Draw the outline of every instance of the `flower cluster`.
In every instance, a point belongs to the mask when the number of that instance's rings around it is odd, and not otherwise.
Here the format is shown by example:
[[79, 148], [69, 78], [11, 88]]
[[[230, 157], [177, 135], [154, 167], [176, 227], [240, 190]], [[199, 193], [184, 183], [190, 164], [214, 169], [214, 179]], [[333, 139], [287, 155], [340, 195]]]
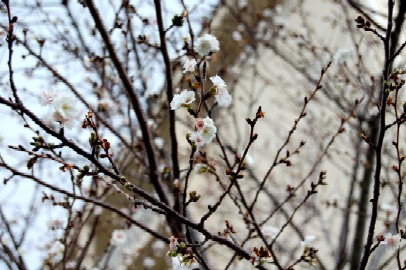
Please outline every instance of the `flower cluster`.
[[195, 101], [195, 92], [193, 91], [184, 90], [179, 94], [175, 94], [170, 104], [171, 110], [176, 110], [181, 108], [182, 107], [186, 107]]
[[210, 34], [204, 34], [204, 35], [197, 39], [197, 40], [195, 44], [195, 49], [198, 54], [202, 56], [204, 56], [208, 55], [212, 52], [218, 52], [220, 48], [220, 46], [219, 42], [216, 37]]
[[190, 134], [190, 140], [198, 147], [200, 147], [206, 144], [211, 142], [215, 136], [217, 129], [212, 119], [208, 117], [204, 118], [196, 118], [195, 121], [196, 130]]

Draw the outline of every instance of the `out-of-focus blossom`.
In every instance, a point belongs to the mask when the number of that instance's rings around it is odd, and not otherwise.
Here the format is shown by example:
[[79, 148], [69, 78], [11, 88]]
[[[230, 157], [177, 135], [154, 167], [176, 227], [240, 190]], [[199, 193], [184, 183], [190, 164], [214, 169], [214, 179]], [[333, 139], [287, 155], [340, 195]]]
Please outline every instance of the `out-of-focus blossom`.
[[220, 48], [220, 46], [219, 42], [216, 37], [210, 34], [204, 34], [204, 35], [198, 38], [195, 44], [195, 49], [198, 53], [199, 55], [204, 56], [205, 56], [212, 52], [218, 52]]
[[222, 107], [227, 107], [231, 105], [232, 101], [232, 97], [229, 93], [225, 88], [221, 88], [219, 89], [218, 90], [216, 96], [215, 94], [215, 99], [218, 105]]
[[399, 249], [400, 245], [401, 237], [399, 234], [392, 235], [391, 233], [387, 233], [385, 236], [385, 240], [381, 243], [384, 245], [386, 245], [386, 248], [390, 250], [395, 250]]
[[306, 235], [304, 240], [302, 241], [301, 242], [302, 247], [308, 248], [312, 246], [312, 244], [316, 238], [314, 235]]
[[112, 232], [112, 236], [110, 240], [111, 245], [119, 245], [125, 243], [127, 239], [126, 234], [127, 233], [123, 230], [115, 230]]
[[50, 229], [58, 229], [63, 227], [63, 221], [60, 219], [52, 219], [48, 221], [47, 224]]
[[66, 124], [76, 119], [79, 115], [78, 109], [76, 105], [77, 104], [76, 100], [72, 97], [68, 96], [61, 96], [57, 98], [56, 98], [54, 102], [54, 110], [55, 108], [54, 116], [55, 120], [61, 122], [61, 124]]
[[155, 146], [159, 149], [163, 149], [164, 143], [164, 142], [163, 138], [159, 137], [155, 137], [157, 138], [154, 138], [154, 142]]
[[265, 237], [269, 237], [270, 239], [274, 239], [278, 234], [281, 231], [277, 228], [272, 226], [265, 226], [262, 228], [262, 232]]
[[65, 268], [68, 269], [74, 269], [76, 266], [76, 262], [74, 261], [68, 261], [67, 263], [66, 261]]
[[102, 214], [103, 210], [104, 209], [100, 206], [96, 206], [95, 205], [93, 214], [96, 216], [100, 216]]
[[57, 96], [55, 91], [53, 90], [47, 90], [43, 92], [42, 92], [40, 100], [41, 105], [44, 106], [53, 104]]
[[240, 32], [238, 31], [233, 31], [232, 35], [232, 39], [235, 41], [240, 41], [242, 40], [242, 36]]
[[146, 257], [145, 259], [144, 257], [143, 264], [146, 269], [154, 268], [153, 267], [157, 264], [156, 263], [154, 259], [150, 257]]
[[391, 216], [395, 215], [398, 211], [397, 206], [396, 206], [392, 204], [382, 203], [381, 205], [381, 209], [385, 212], [387, 216]]

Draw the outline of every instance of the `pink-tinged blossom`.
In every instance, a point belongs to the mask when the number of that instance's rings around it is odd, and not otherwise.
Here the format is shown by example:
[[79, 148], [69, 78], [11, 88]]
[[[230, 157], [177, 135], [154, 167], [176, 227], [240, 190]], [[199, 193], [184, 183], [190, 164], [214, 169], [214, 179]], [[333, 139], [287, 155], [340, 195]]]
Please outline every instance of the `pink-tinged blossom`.
[[195, 143], [197, 147], [200, 147], [204, 145], [204, 143], [201, 137], [201, 136], [200, 132], [195, 131], [191, 133], [190, 140]]
[[177, 238], [173, 236], [172, 235], [169, 239], [170, 243], [169, 242], [169, 247], [170, 251], [173, 251], [178, 247], [179, 243]]
[[215, 94], [215, 99], [218, 105], [222, 107], [227, 107], [231, 105], [232, 101], [232, 97], [229, 93], [225, 88], [219, 88], [216, 95]]
[[384, 212], [385, 210], [386, 215], [391, 216], [396, 214], [398, 210], [396, 206], [392, 204], [383, 203], [381, 204], [381, 208]]
[[202, 118], [196, 118], [195, 121], [196, 129], [199, 130], [203, 128], [205, 124], [204, 121], [204, 119]]
[[119, 245], [125, 243], [127, 238], [126, 236], [126, 232], [123, 230], [114, 230], [111, 237], [110, 242], [111, 245]]
[[212, 119], [208, 117], [204, 118], [205, 119], [199, 118], [195, 119], [196, 130], [191, 134], [190, 139], [192, 141], [195, 143], [197, 147], [203, 146], [203, 145], [211, 142], [215, 136], [217, 129]]
[[218, 52], [220, 48], [219, 46], [220, 46], [219, 42], [216, 37], [210, 34], [204, 34], [204, 35], [198, 38], [195, 44], [195, 49], [198, 53], [199, 55], [204, 56], [205, 56], [212, 52]]
[[171, 110], [175, 110], [179, 109], [183, 106], [188, 105], [195, 101], [195, 93], [196, 92], [192, 91], [185, 90], [180, 93], [175, 95], [173, 98], [173, 99], [170, 104], [171, 108]]
[[60, 219], [52, 219], [47, 222], [49, 228], [52, 229], [56, 229], [63, 228], [63, 221]]
[[66, 261], [65, 268], [68, 269], [75, 269], [76, 267], [76, 262], [74, 261], [68, 261], [67, 263]]
[[197, 64], [197, 63], [195, 59], [191, 59], [187, 58], [184, 63], [183, 66], [183, 73], [189, 72], [193, 72], [194, 71]]
[[387, 233], [385, 236], [385, 240], [381, 243], [384, 245], [386, 245], [386, 248], [390, 250], [395, 250], [399, 249], [400, 245], [401, 237], [399, 234], [392, 235], [391, 233]]

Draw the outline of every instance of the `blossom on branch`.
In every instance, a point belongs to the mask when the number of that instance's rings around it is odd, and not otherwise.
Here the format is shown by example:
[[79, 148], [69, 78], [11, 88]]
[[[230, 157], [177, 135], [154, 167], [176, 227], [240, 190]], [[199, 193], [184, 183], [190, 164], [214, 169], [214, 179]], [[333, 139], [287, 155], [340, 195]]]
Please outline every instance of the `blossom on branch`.
[[226, 88], [227, 86], [224, 81], [220, 76], [217, 75], [210, 77], [211, 82], [212, 80], [213, 86], [213, 93], [215, 90], [216, 96], [215, 94], [215, 99], [219, 106], [223, 107], [227, 107], [231, 104], [232, 100], [232, 96], [229, 93]]
[[62, 124], [66, 124], [75, 119], [79, 116], [79, 113], [76, 106], [75, 107], [76, 101], [73, 97], [67, 96], [62, 96], [57, 98], [54, 102], [54, 119]]
[[210, 78], [211, 82], [212, 81], [214, 87], [218, 89], [225, 89], [227, 86], [224, 81], [220, 76], [216, 75], [211, 77]]
[[215, 136], [217, 129], [212, 119], [208, 117], [204, 118], [199, 118], [195, 119], [196, 123], [196, 130], [191, 134], [190, 139], [192, 141], [196, 144], [197, 147], [203, 146], [203, 145], [211, 142]]
[[205, 34], [196, 40], [195, 49], [199, 55], [204, 56], [205, 56], [212, 52], [218, 52], [220, 48], [219, 46], [219, 42], [216, 37], [210, 34]]
[[191, 59], [187, 58], [184, 63], [183, 66], [183, 73], [189, 72], [193, 72], [194, 71], [197, 64], [197, 63], [195, 59]]
[[50, 105], [54, 102], [57, 96], [55, 91], [53, 90], [47, 90], [43, 92], [42, 92], [40, 100], [40, 104], [43, 106]]
[[184, 90], [179, 94], [175, 94], [170, 104], [171, 108], [171, 110], [175, 110], [179, 109], [183, 106], [186, 106], [190, 104], [195, 101], [195, 92], [193, 91]]
[[385, 236], [385, 240], [381, 243], [384, 245], [386, 245], [386, 248], [390, 250], [395, 250], [399, 249], [400, 245], [401, 237], [399, 234], [392, 235], [391, 233], [387, 233]]
[[229, 93], [225, 88], [221, 88], [217, 90], [217, 95], [215, 95], [215, 99], [219, 106], [223, 107], [227, 107], [231, 104], [232, 100], [232, 96]]

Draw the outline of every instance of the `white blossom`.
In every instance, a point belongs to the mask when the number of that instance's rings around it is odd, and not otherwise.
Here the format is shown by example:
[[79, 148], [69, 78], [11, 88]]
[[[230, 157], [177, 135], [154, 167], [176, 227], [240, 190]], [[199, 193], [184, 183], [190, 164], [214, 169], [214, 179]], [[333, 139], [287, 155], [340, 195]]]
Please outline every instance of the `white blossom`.
[[11, 240], [9, 236], [10, 235], [8, 235], [4, 233], [3, 233], [0, 238], [0, 243], [4, 245], [9, 245], [11, 244]]
[[238, 31], [233, 31], [232, 35], [232, 39], [235, 41], [240, 41], [242, 40], [242, 36], [240, 32]]
[[50, 229], [58, 229], [63, 227], [63, 221], [60, 219], [50, 219], [52, 220], [48, 220], [47, 224]]
[[215, 125], [206, 125], [198, 132], [200, 132], [200, 136], [203, 142], [207, 144], [208, 143], [212, 141], [215, 136], [215, 135], [217, 131], [217, 127], [216, 129]]
[[58, 261], [61, 257], [64, 251], [64, 246], [60, 241], [56, 241], [54, 242], [48, 246], [48, 251], [50, 256], [54, 258], [54, 260]]
[[[254, 160], [252, 156], [248, 153], [247, 153], [244, 160], [246, 164], [251, 165], [255, 164], [254, 163]], [[243, 155], [245, 151], [246, 150], [242, 150], [240, 155], [243, 156]]]
[[159, 149], [163, 149], [164, 145], [164, 141], [163, 138], [159, 137], [155, 137], [157, 138], [154, 138], [154, 142], [155, 146]]
[[211, 82], [212, 80], [213, 86], [214, 86], [218, 89], [225, 89], [227, 87], [224, 81], [220, 76], [216, 75], [211, 77], [210, 78]]
[[55, 91], [53, 90], [47, 90], [43, 92], [42, 92], [40, 100], [41, 105], [44, 106], [53, 104], [57, 96]]
[[111, 245], [118, 245], [122, 244], [126, 242], [126, 232], [123, 230], [114, 230], [111, 237], [110, 242]]
[[150, 257], [146, 257], [145, 259], [144, 257], [143, 264], [146, 269], [154, 268], [153, 267], [157, 264], [156, 263], [154, 259]]
[[381, 208], [384, 212], [385, 210], [386, 215], [390, 216], [395, 215], [398, 211], [397, 206], [396, 206], [392, 204], [383, 203], [381, 204]]
[[312, 244], [316, 238], [314, 235], [306, 235], [304, 240], [302, 241], [301, 242], [302, 247], [308, 248], [312, 246]]
[[66, 261], [65, 268], [68, 269], [74, 269], [76, 266], [76, 262], [74, 261], [68, 261], [67, 263]]
[[219, 42], [216, 37], [210, 34], [204, 34], [204, 35], [197, 39], [197, 40], [195, 44], [195, 50], [200, 54], [198, 55], [204, 56], [208, 55], [211, 52], [218, 52], [220, 48], [219, 46], [220, 46]]
[[184, 90], [179, 94], [175, 94], [170, 104], [171, 108], [171, 110], [176, 110], [181, 108], [182, 106], [191, 104], [191, 103], [195, 101], [195, 92], [193, 91]]
[[187, 58], [184, 63], [183, 66], [183, 73], [189, 72], [193, 72], [195, 69], [195, 65], [196, 67], [197, 63], [195, 59], [191, 59]]
[[273, 239], [279, 234], [280, 230], [278, 228], [271, 226], [265, 226], [262, 228], [262, 232], [265, 237], [269, 237], [269, 238]]
[[219, 88], [216, 95], [215, 94], [215, 99], [218, 105], [222, 107], [227, 107], [231, 105], [232, 101], [232, 97], [229, 93], [225, 88]]
[[392, 250], [397, 250], [400, 246], [401, 236], [398, 234], [392, 235], [391, 233], [387, 233], [385, 236], [385, 240], [381, 243], [384, 245], [386, 245], [387, 249]]
[[271, 17], [272, 15], [272, 10], [268, 8], [264, 9], [262, 13], [263, 17]]
[[96, 206], [95, 205], [93, 214], [96, 216], [100, 216], [102, 214], [103, 210], [104, 209], [100, 206]]
[[57, 121], [61, 122], [61, 124], [66, 124], [75, 119], [79, 116], [79, 113], [76, 106], [74, 106], [78, 103], [76, 101], [73, 97], [67, 96], [62, 96], [55, 99], [54, 104], [54, 119]]
[[162, 241], [156, 240], [158, 241], [155, 241], [152, 245], [152, 250], [157, 253], [161, 253], [166, 248], [166, 244]]
[[173, 270], [192, 270], [199, 269], [199, 264], [196, 262], [186, 262], [188, 263], [183, 262], [183, 260], [182, 256], [179, 255], [175, 257], [171, 257], [172, 259]]
[[199, 118], [195, 119], [196, 130], [192, 132], [189, 139], [195, 143], [197, 147], [199, 147], [203, 146], [203, 145], [211, 142], [215, 136], [217, 129], [215, 125], [214, 126], [214, 121], [209, 117], [205, 117], [207, 118]]
[[204, 145], [204, 143], [201, 137], [201, 136], [200, 132], [195, 131], [191, 133], [190, 140], [195, 143], [197, 147], [200, 147]]

